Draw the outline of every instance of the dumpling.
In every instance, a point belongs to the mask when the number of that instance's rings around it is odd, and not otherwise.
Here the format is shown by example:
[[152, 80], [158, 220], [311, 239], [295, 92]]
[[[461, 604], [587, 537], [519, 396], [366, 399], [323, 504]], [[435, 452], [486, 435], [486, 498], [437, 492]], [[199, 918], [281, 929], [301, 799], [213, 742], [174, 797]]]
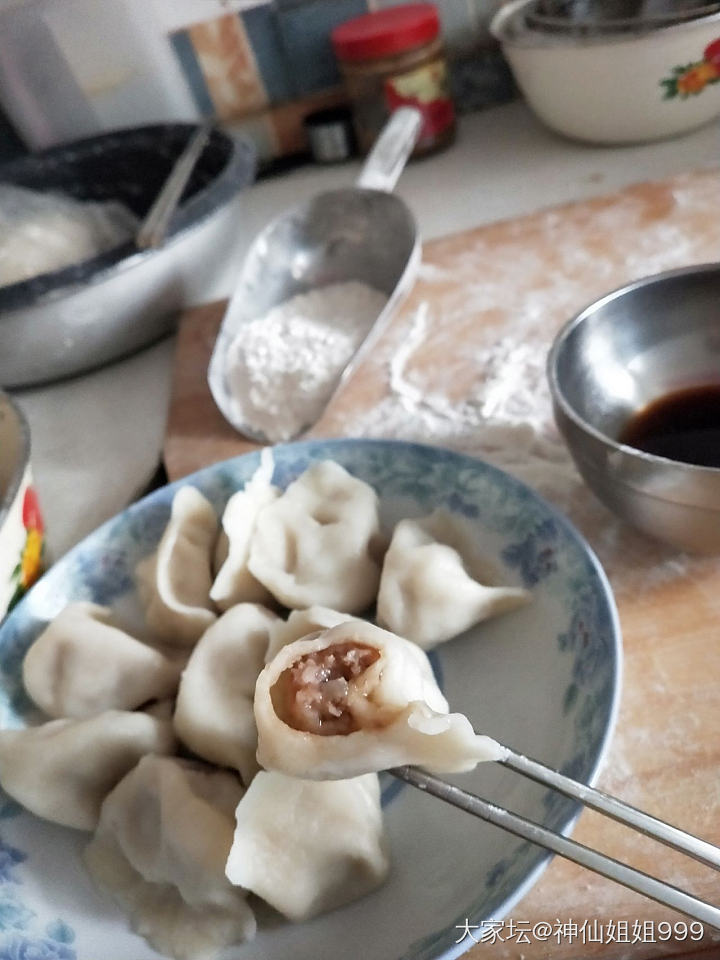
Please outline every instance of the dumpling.
[[361, 612], [374, 601], [380, 574], [378, 555], [381, 544], [377, 496], [369, 485], [351, 476], [343, 467], [332, 461], [322, 461], [313, 465], [291, 484], [280, 498], [260, 511], [251, 545], [248, 566], [252, 574], [267, 587], [276, 599], [289, 607], [302, 608], [316, 603], [349, 613]]
[[258, 770], [256, 758], [257, 735], [253, 713], [253, 699], [256, 680], [263, 667], [269, 632], [278, 620], [276, 615], [256, 604], [239, 604], [225, 613], [205, 632], [192, 653], [181, 679], [174, 719], [175, 730], [184, 744], [205, 760], [237, 769], [247, 785]]
[[266, 603], [270, 598], [270, 592], [250, 572], [247, 566], [251, 540], [259, 510], [279, 496], [279, 490], [270, 484], [274, 466], [272, 454], [268, 447], [261, 451], [260, 466], [242, 490], [234, 494], [228, 501], [222, 517], [222, 529], [215, 554], [215, 565], [218, 570], [210, 592], [210, 597], [220, 610], [226, 610], [235, 604], [243, 602]]
[[27, 693], [38, 706], [51, 717], [87, 717], [110, 709], [131, 710], [149, 701], [173, 695], [179, 682], [180, 665], [111, 624], [111, 610], [93, 603], [79, 602], [65, 607], [31, 645], [23, 661], [23, 680]]
[[147, 626], [156, 634], [177, 645], [192, 646], [204, 631], [216, 618], [209, 595], [212, 584], [212, 556], [217, 537], [218, 521], [212, 506], [198, 490], [191, 486], [184, 486], [174, 495], [170, 520], [160, 541], [157, 552], [142, 560], [136, 571], [138, 588], [145, 609]]
[[12, 797], [37, 816], [70, 827], [91, 831], [96, 826], [101, 805], [106, 796], [143, 756], [150, 753], [167, 754], [174, 752], [176, 743], [171, 724], [142, 712], [108, 711], [86, 719], [61, 719], [25, 729], [0, 731], [0, 786]]
[[228, 879], [260, 897], [291, 920], [302, 921], [363, 896], [379, 886], [385, 880], [389, 867], [388, 847], [383, 830], [378, 777], [372, 774], [348, 780], [316, 782], [286, 777], [280, 773], [260, 771], [237, 808], [235, 834], [226, 869]]
[[429, 649], [455, 636], [481, 621], [523, 605], [531, 595], [521, 588], [484, 586], [478, 579], [487, 576], [456, 520], [445, 511], [437, 511], [429, 516], [418, 520], [402, 520], [396, 525], [383, 565], [377, 602], [377, 620], [380, 625], [412, 641], [425, 649]]
[[320, 631], [355, 618], [349, 615], [318, 605], [314, 605], [306, 609], [291, 611], [286, 621], [279, 620], [271, 626], [269, 643], [265, 657], [265, 662], [269, 663], [281, 648], [311, 633]]
[[84, 861], [91, 875], [129, 915], [132, 927], [160, 953], [184, 960], [214, 957], [225, 946], [253, 938], [256, 927], [254, 916], [245, 899], [245, 892], [231, 885], [224, 872], [233, 837], [234, 813], [244, 791], [235, 775], [176, 758], [146, 757], [121, 781], [104, 802], [97, 831], [84, 852]]
[[142, 708], [144, 712], [153, 717], [164, 720], [172, 721], [175, 708], [175, 698], [165, 698], [165, 699], [153, 701]]
[[477, 735], [465, 715], [448, 712], [448, 704], [436, 684], [427, 656], [417, 645], [357, 619], [329, 629], [318, 636], [299, 640], [283, 648], [258, 677], [254, 704], [258, 735], [258, 761], [263, 767], [306, 779], [342, 779], [406, 764], [418, 764], [437, 772], [458, 772], [472, 769], [479, 761], [503, 758], [503, 748], [488, 737]]

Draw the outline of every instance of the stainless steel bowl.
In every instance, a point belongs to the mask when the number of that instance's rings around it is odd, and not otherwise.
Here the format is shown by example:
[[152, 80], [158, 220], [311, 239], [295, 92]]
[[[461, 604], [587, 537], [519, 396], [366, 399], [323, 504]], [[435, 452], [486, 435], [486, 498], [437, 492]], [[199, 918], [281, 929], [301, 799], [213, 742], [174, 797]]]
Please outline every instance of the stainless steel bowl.
[[651, 535], [689, 552], [720, 552], [720, 469], [696, 466], [641, 452], [617, 441], [629, 419], [653, 401], [675, 391], [701, 385], [720, 384], [720, 265], [710, 264], [668, 272], [635, 282], [598, 300], [573, 319], [558, 334], [549, 356], [548, 373], [556, 420], [578, 468], [591, 490], [616, 514]]
[[[193, 172], [171, 224], [167, 240], [162, 249], [139, 251], [132, 241], [77, 265], [0, 288], [0, 386], [20, 387], [76, 374], [128, 354], [158, 339], [173, 328], [176, 312], [185, 306], [189, 277], [221, 263], [230, 245], [226, 234], [237, 231], [237, 220], [224, 217], [231, 199], [254, 178], [254, 151], [248, 142], [215, 129]], [[119, 200], [142, 219], [196, 126], [192, 124], [165, 124], [115, 131], [25, 157], [0, 167], [0, 181], [41, 190], [56, 190], [83, 200]]]

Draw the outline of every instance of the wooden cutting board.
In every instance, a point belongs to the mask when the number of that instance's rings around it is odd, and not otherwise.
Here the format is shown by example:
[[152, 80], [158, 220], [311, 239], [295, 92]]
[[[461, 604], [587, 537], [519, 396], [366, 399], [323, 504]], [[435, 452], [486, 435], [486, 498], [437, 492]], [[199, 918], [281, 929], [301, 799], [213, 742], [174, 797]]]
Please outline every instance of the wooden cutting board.
[[[600, 788], [719, 844], [720, 837], [720, 560], [680, 557], [617, 523], [570, 474], [553, 432], [542, 368], [545, 354], [559, 326], [586, 303], [629, 280], [672, 267], [720, 259], [720, 174], [703, 170], [658, 183], [637, 185], [611, 196], [549, 210], [430, 242], [425, 246], [421, 274], [410, 297], [379, 344], [310, 435], [376, 435], [425, 440], [482, 455], [514, 470], [571, 515], [604, 562], [617, 596], [625, 645], [623, 698], [614, 741], [600, 779]], [[677, 922], [680, 916], [557, 858], [500, 929], [469, 951], [470, 960], [560, 960], [720, 956], [720, 947], [707, 931], [700, 942], [666, 938], [661, 921]], [[188, 312], [181, 320], [164, 456], [170, 479], [255, 447], [235, 434], [215, 408], [205, 381], [208, 359], [225, 305], [211, 304]], [[719, 875], [590, 812], [584, 812], [574, 833], [574, 838], [720, 904]], [[533, 421], [530, 442], [522, 419]], [[472, 930], [469, 935], [479, 940], [484, 931]]]

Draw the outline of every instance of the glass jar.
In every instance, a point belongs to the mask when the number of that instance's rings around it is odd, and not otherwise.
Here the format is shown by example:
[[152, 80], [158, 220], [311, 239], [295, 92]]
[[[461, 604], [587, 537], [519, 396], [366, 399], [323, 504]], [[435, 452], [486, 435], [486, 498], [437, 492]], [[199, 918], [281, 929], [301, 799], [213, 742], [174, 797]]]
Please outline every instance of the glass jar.
[[429, 3], [413, 3], [389, 8], [353, 19], [335, 28], [332, 33], [332, 43], [353, 109], [356, 134], [361, 151], [368, 152], [393, 109], [406, 105], [415, 106], [423, 114], [423, 126], [413, 155], [421, 155], [444, 147], [452, 141], [455, 130], [455, 110], [449, 91], [447, 67], [440, 35], [440, 24], [436, 7]]

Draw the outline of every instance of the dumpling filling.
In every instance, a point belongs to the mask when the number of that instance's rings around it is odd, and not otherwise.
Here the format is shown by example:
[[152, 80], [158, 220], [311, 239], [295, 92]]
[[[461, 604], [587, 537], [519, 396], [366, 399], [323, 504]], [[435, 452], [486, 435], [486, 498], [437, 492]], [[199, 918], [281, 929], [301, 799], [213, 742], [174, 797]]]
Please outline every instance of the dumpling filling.
[[343, 780], [405, 764], [418, 764], [440, 774], [473, 769], [481, 760], [499, 759], [503, 754], [497, 743], [475, 733], [467, 716], [450, 713], [447, 701], [437, 685], [428, 657], [419, 646], [364, 621], [351, 620], [288, 644], [263, 668], [255, 687], [254, 710], [258, 733], [257, 761], [263, 768], [308, 780]]
[[351, 708], [348, 699], [351, 681], [355, 680], [380, 658], [380, 650], [363, 644], [345, 642], [303, 655], [281, 674], [272, 692], [273, 701], [277, 712], [287, 724], [297, 730], [324, 736], [350, 734], [362, 728], [359, 719]]

